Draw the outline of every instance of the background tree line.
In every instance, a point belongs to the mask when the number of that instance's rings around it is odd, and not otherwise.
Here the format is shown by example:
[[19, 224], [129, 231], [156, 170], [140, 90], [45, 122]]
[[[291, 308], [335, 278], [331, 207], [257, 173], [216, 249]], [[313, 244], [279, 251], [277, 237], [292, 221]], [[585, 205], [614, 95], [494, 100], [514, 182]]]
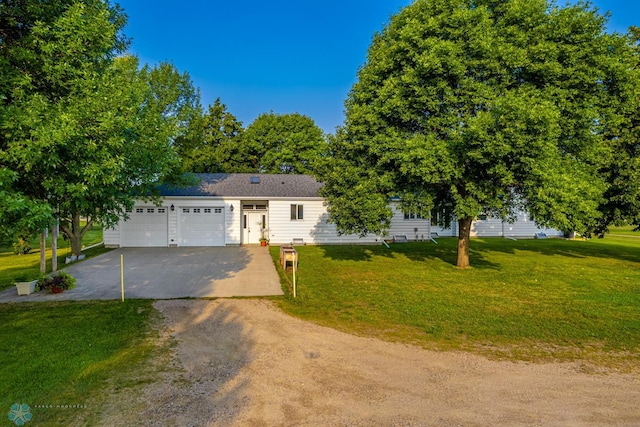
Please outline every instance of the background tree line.
[[318, 160], [323, 158], [327, 152], [326, 136], [310, 117], [296, 113], [289, 114], [263, 113], [245, 128], [218, 98], [206, 112], [202, 111], [190, 123], [187, 134], [176, 139], [175, 146], [182, 161], [183, 170], [188, 172], [263, 173], [308, 174], [313, 173]]

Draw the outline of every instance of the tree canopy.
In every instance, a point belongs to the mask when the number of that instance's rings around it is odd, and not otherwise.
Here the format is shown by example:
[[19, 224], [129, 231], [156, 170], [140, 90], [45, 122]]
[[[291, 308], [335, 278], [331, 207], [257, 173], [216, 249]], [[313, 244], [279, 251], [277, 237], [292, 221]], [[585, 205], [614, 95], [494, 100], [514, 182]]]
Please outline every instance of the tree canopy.
[[183, 168], [187, 172], [264, 173], [304, 174], [313, 172], [317, 160], [326, 154], [327, 146], [324, 134], [310, 117], [296, 113], [288, 114], [262, 113], [245, 129], [232, 113], [227, 111], [226, 105], [217, 99], [213, 106], [209, 106], [208, 112], [193, 120], [187, 134], [176, 141], [176, 147], [182, 159]]
[[297, 174], [313, 173], [315, 163], [326, 151], [326, 141], [323, 132], [310, 117], [298, 113], [288, 114], [276, 114], [272, 112], [261, 114], [248, 126], [244, 134], [242, 151], [247, 163], [249, 172]]
[[[468, 267], [469, 232], [472, 221], [483, 213], [511, 220], [519, 209], [527, 210], [539, 224], [580, 232], [593, 230], [602, 218], [602, 208], [609, 182], [602, 170], [611, 165], [625, 112], [634, 107], [638, 79], [629, 37], [605, 32], [605, 18], [585, 3], [560, 8], [545, 0], [417, 0], [391, 19], [388, 25], [374, 37], [365, 62], [347, 99], [345, 124], [332, 144], [333, 167], [323, 173], [330, 217], [342, 232], [365, 234], [386, 232], [392, 214], [388, 200], [399, 196], [403, 209], [428, 215], [434, 209], [451, 213], [457, 220], [459, 238], [457, 266]], [[442, 215], [443, 226], [450, 226], [452, 215]]]
[[[21, 12], [46, 13], [43, 19], [34, 19], [25, 32], [23, 21], [7, 21], [24, 34], [1, 50], [3, 73], [11, 76], [10, 83], [3, 86], [0, 114], [3, 124], [0, 133], [0, 163], [13, 177], [13, 199], [19, 194], [35, 203], [48, 205], [56, 218], [61, 221], [61, 230], [71, 238], [73, 254], [80, 253], [82, 236], [95, 219], [108, 226], [118, 221], [132, 205], [135, 199], [151, 196], [159, 182], [172, 178], [180, 163], [171, 143], [184, 131], [198, 102], [198, 96], [187, 74], [181, 74], [169, 63], [152, 68], [140, 65], [136, 57], [120, 56], [126, 45], [121, 31], [125, 21], [121, 10], [104, 1], [59, 1], [54, 2], [15, 2], [3, 6], [2, 13], [22, 17]], [[80, 216], [89, 219], [86, 227], [80, 228]], [[2, 34], [13, 34], [11, 27]]]
[[227, 172], [242, 170], [244, 166], [244, 161], [241, 151], [242, 137], [244, 130], [242, 123], [231, 113], [227, 109], [226, 105], [218, 98], [206, 113], [199, 112], [190, 123], [187, 133], [176, 140], [175, 146], [182, 160], [182, 166], [185, 171], [198, 173]]

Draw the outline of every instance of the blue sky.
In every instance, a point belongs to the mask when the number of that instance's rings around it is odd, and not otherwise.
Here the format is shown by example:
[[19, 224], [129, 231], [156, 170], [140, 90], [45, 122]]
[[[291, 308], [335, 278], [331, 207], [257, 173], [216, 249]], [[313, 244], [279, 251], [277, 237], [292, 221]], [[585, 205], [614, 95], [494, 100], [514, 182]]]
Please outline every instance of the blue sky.
[[[325, 0], [321, 2], [301, 0], [244, 1], [198, 0], [168, 1], [114, 0], [122, 6], [129, 18], [125, 32], [132, 40], [130, 51], [138, 55], [143, 63], [155, 64], [161, 61], [172, 62], [179, 70], [188, 72], [195, 86], [200, 88], [203, 107], [212, 104], [218, 96], [231, 112], [247, 126], [261, 113], [301, 113], [309, 116], [326, 132], [333, 132], [343, 121], [343, 103], [356, 78], [357, 69], [365, 62], [367, 49], [375, 32], [381, 30], [392, 15], [412, 1], [404, 0]], [[640, 3], [635, 0], [598, 0], [591, 2], [602, 11], [611, 11], [609, 30], [625, 32], [629, 25], [640, 25]]]

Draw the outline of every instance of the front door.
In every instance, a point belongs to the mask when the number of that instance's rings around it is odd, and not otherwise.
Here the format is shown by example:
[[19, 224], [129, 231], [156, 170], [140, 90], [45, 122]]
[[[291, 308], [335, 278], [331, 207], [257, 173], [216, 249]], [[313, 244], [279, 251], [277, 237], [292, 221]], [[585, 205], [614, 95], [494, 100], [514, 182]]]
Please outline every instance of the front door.
[[[250, 212], [245, 211], [243, 215], [243, 244], [259, 244], [262, 233], [261, 232], [263, 225], [261, 224], [265, 224], [264, 228], [267, 229], [266, 224], [267, 218], [266, 212]], [[265, 229], [265, 237], [267, 237], [267, 232]]]

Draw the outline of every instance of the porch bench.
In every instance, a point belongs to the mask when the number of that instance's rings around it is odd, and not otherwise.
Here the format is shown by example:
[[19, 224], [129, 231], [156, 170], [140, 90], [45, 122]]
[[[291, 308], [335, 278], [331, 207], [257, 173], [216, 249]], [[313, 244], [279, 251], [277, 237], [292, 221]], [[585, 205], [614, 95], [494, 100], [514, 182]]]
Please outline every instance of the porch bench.
[[393, 236], [393, 242], [396, 243], [408, 243], [408, 238], [406, 234], [398, 234]]

